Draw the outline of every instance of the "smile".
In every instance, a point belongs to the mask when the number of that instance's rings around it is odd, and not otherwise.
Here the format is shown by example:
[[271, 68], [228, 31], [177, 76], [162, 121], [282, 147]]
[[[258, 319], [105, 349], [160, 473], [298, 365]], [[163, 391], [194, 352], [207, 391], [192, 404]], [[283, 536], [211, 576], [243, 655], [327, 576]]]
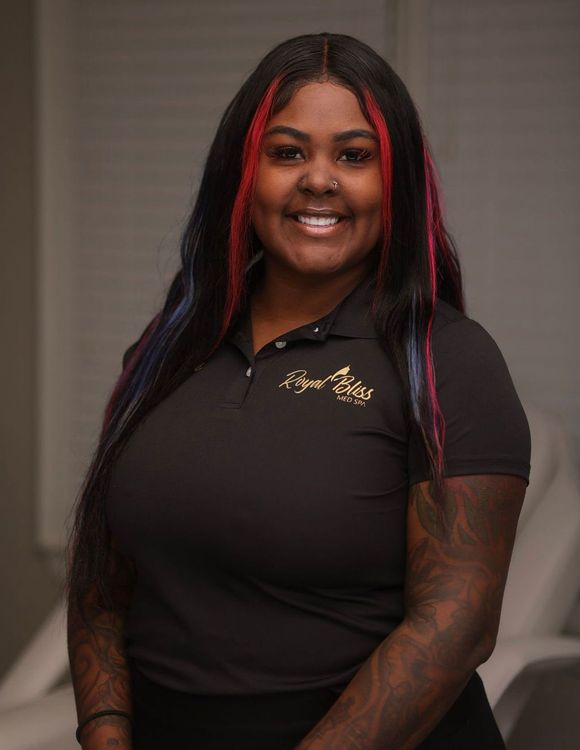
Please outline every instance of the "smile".
[[298, 215], [297, 219], [300, 223], [307, 224], [311, 226], [329, 226], [338, 223], [340, 217], [316, 217], [312, 216]]
[[308, 236], [327, 236], [336, 234], [342, 232], [348, 221], [346, 217], [330, 216], [318, 217], [299, 215], [290, 217], [297, 229]]

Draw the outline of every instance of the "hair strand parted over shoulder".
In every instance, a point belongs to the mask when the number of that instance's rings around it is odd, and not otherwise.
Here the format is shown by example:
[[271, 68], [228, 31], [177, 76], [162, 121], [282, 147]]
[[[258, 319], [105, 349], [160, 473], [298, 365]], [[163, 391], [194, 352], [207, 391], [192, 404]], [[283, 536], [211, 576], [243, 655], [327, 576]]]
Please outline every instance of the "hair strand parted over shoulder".
[[453, 241], [444, 226], [435, 167], [415, 107], [404, 84], [388, 63], [366, 44], [348, 35], [322, 33], [302, 35], [282, 42], [265, 55], [226, 108], [209, 151], [195, 203], [180, 240], [180, 266], [160, 310], [126, 354], [123, 370], [106, 407], [100, 438], [73, 509], [67, 548], [66, 595], [83, 615], [83, 603], [89, 589], [96, 590], [101, 607], [113, 608], [114, 599], [107, 573], [112, 546], [106, 515], [106, 494], [112, 466], [132, 432], [149, 411], [191, 375], [193, 369], [213, 355], [247, 301], [253, 273], [247, 269], [261, 247], [249, 221], [263, 133], [271, 116], [282, 109], [304, 83], [327, 80], [348, 88], [357, 98], [362, 112], [378, 136], [383, 185], [382, 236], [375, 250], [375, 294], [371, 308], [380, 342], [391, 352], [407, 397], [409, 418], [423, 440], [436, 495], [443, 489], [445, 425], [437, 400], [431, 336], [437, 297], [464, 313], [461, 271]]

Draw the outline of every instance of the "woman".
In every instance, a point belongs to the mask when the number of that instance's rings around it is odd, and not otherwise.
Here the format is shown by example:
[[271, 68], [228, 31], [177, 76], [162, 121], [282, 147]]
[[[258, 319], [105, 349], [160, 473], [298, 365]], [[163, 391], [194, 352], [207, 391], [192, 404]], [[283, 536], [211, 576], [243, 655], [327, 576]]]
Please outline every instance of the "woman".
[[414, 105], [398, 76], [373, 50], [353, 37], [324, 33], [291, 38], [268, 53], [235, 96], [221, 120], [181, 246], [182, 263], [160, 312], [125, 355], [123, 372], [108, 404], [100, 441], [79, 500], [69, 546], [69, 650], [82, 747], [287, 749], [504, 748], [476, 668], [493, 652], [516, 525], [529, 475], [530, 437], [527, 421], [501, 353], [487, 331], [464, 314], [460, 265], [441, 216], [434, 168]]

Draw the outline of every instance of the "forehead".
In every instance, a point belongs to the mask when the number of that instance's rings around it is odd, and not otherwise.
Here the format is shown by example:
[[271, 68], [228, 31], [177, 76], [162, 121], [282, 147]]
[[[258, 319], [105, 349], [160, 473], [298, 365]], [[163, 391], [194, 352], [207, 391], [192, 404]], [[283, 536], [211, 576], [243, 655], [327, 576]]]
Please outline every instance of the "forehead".
[[346, 87], [330, 82], [313, 82], [305, 84], [297, 90], [287, 105], [270, 119], [268, 125], [289, 124], [307, 131], [311, 128], [322, 128], [333, 131], [347, 127], [371, 127], [362, 111], [355, 95]]

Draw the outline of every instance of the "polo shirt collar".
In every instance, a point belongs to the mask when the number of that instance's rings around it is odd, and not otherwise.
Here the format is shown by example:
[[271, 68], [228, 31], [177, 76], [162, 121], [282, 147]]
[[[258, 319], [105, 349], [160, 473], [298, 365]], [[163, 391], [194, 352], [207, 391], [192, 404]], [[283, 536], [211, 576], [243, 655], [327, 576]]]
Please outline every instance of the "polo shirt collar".
[[[310, 339], [316, 341], [324, 341], [331, 335], [355, 338], [377, 338], [377, 334], [370, 310], [375, 284], [375, 273], [373, 269], [331, 311], [319, 319], [293, 330], [284, 336], [285, 340]], [[227, 338], [237, 340], [241, 338], [251, 338], [250, 330], [251, 326], [248, 304], [229, 333]], [[263, 251], [260, 251], [247, 266], [246, 273], [263, 258]]]
[[371, 314], [371, 306], [376, 280], [374, 271], [372, 269], [336, 307], [329, 315], [333, 315], [332, 323], [329, 333], [341, 336], [357, 338], [377, 338], [377, 332]]

